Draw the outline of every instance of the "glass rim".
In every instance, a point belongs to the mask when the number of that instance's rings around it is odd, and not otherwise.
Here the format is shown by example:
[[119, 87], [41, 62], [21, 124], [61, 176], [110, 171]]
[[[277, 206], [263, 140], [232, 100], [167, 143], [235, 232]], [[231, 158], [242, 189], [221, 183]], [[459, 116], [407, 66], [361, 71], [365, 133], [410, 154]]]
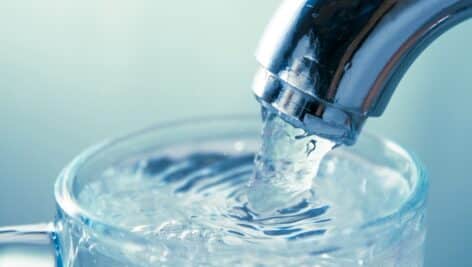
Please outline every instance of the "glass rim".
[[[150, 241], [128, 229], [111, 224], [92, 214], [82, 207], [73, 194], [72, 189], [74, 180], [84, 164], [103, 151], [114, 146], [149, 133], [173, 127], [198, 123], [204, 123], [221, 121], [230, 119], [241, 121], [254, 120], [254, 115], [232, 115], [230, 116], [210, 116], [188, 119], [178, 120], [165, 123], [158, 123], [149, 127], [122, 136], [117, 138], [111, 138], [90, 147], [77, 155], [62, 171], [58, 177], [55, 184], [55, 200], [58, 206], [74, 223], [95, 229], [102, 229], [106, 228], [108, 233], [113, 233], [112, 236], [126, 236], [126, 240], [133, 242], [135, 246], [140, 246]], [[358, 224], [354, 224], [331, 232], [327, 232], [323, 240], [335, 240], [357, 232], [358, 231], [363, 232], [372, 228], [385, 226], [390, 222], [403, 218], [405, 215], [413, 213], [422, 208], [426, 200], [429, 181], [424, 169], [423, 165], [413, 153], [387, 138], [381, 137], [368, 132], [361, 133], [368, 138], [373, 139], [382, 146], [405, 158], [414, 169], [412, 174], [417, 180], [408, 197], [394, 212], [384, 216], [380, 216], [369, 221]], [[293, 244], [298, 242], [290, 242]]]

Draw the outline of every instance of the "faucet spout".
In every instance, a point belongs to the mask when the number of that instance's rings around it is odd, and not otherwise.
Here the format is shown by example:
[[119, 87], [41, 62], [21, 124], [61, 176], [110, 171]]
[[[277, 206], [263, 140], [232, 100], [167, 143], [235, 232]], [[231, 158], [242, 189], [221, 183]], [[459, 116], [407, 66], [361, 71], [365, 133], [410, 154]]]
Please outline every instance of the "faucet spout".
[[276, 112], [285, 120], [312, 133], [331, 139], [341, 144], [353, 145], [367, 117], [382, 115], [395, 89], [409, 67], [423, 50], [439, 36], [452, 27], [472, 16], [472, 0], [284, 0], [267, 28], [258, 48], [256, 55], [261, 67], [256, 74], [253, 84], [254, 94], [265, 110]]

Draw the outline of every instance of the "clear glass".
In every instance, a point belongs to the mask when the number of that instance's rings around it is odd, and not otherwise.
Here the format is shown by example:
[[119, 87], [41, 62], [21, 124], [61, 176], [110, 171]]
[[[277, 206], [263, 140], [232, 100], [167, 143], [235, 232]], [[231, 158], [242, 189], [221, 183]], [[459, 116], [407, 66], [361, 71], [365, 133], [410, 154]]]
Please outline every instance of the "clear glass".
[[[257, 243], [237, 243], [227, 246], [216, 246], [212, 249], [203, 248], [199, 245], [200, 239], [177, 238], [171, 239], [149, 238], [136, 229], [141, 226], [132, 227], [117, 223], [105, 215], [97, 213], [91, 206], [101, 202], [100, 190], [96, 196], [91, 195], [88, 202], [81, 201], [81, 192], [104, 179], [109, 179], [102, 191], [117, 190], [119, 178], [109, 173], [110, 167], [129, 169], [158, 156], [166, 155], [177, 157], [183, 155], [197, 155], [204, 153], [235, 156], [255, 153], [259, 147], [261, 123], [257, 115], [245, 117], [227, 117], [192, 120], [157, 126], [125, 137], [100, 144], [79, 155], [61, 174], [56, 184], [55, 193], [58, 209], [54, 227], [40, 232], [28, 231], [52, 238], [56, 251], [57, 266], [63, 267], [102, 266], [127, 267], [140, 266], [319, 266], [393, 266], [423, 266], [423, 253], [426, 230], [424, 220], [427, 189], [427, 179], [420, 164], [411, 154], [392, 142], [364, 133], [355, 146], [337, 148], [337, 156], [349, 155], [361, 158], [367, 166], [381, 166], [400, 175], [407, 187], [406, 200], [385, 210], [383, 204], [389, 201], [387, 192], [378, 192], [374, 195], [369, 195], [369, 204], [375, 206], [369, 220], [354, 224], [346, 223], [344, 227], [330, 230], [320, 238], [297, 239], [290, 242], [274, 242], [269, 246]], [[173, 205], [162, 205], [154, 200], [149, 202], [140, 202], [135, 207], [137, 217], [151, 205], [164, 215], [173, 210]], [[129, 209], [128, 204], [121, 204], [118, 199], [117, 203], [106, 203], [105, 211], [117, 208]], [[379, 176], [378, 183], [387, 183], [388, 179]], [[131, 179], [126, 186], [139, 188]], [[181, 198], [176, 196], [174, 205], [181, 205]], [[359, 190], [340, 186], [338, 193], [344, 190]], [[359, 207], [363, 208], [364, 200], [360, 196]], [[0, 229], [0, 252], [2, 241], [2, 229]], [[155, 187], [155, 193], [160, 194], [159, 187]], [[392, 183], [384, 188], [398, 186]], [[160, 221], [150, 222], [158, 226]], [[120, 218], [130, 221], [134, 218]]]

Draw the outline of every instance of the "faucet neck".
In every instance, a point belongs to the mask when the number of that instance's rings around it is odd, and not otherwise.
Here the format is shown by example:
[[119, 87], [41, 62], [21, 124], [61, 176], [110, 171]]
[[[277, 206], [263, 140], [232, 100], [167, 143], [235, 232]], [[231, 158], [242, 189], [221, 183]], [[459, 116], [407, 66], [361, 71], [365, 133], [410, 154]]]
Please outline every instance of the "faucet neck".
[[255, 78], [253, 88], [257, 99], [267, 108], [277, 111], [287, 120], [314, 133], [348, 144], [353, 144], [367, 117], [378, 116], [382, 114], [401, 78], [415, 59], [434, 39], [453, 26], [472, 16], [472, 0], [285, 0], [266, 30], [256, 55], [261, 67]]

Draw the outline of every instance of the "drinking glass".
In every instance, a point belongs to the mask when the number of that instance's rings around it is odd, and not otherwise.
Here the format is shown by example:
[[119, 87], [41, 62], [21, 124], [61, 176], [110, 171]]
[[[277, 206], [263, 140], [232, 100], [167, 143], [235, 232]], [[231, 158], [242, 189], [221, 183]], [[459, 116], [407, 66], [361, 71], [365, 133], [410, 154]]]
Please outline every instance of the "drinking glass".
[[[160, 125], [120, 138], [105, 142], [87, 150], [75, 158], [60, 174], [55, 185], [55, 197], [57, 205], [57, 214], [53, 222], [45, 224], [0, 228], [0, 266], [56, 266], [60, 267], [125, 266], [305, 266], [422, 266], [425, 235], [425, 206], [427, 191], [427, 178], [419, 162], [411, 154], [391, 141], [368, 134], [362, 134], [355, 146], [337, 148], [335, 153], [354, 155], [370, 164], [399, 173], [407, 186], [407, 197], [387, 214], [381, 210], [386, 197], [381, 191], [375, 194], [379, 204], [378, 212], [367, 221], [326, 232], [321, 238], [275, 243], [269, 246], [253, 243], [235, 244], [214, 249], [201, 249], [196, 239], [196, 247], [188, 246], [187, 241], [155, 239], [144, 236], [135, 230], [138, 225], [126, 227], [95, 212], [89, 205], [100, 198], [100, 191], [88, 202], [79, 201], [82, 190], [102, 179], [108, 179], [103, 191], [112, 190], [119, 184], [109, 172], [110, 167], [130, 169], [156, 157], [168, 156], [177, 159], [185, 155], [213, 154], [238, 156], [244, 154], [253, 155], [259, 149], [261, 123], [257, 116], [227, 117], [196, 119]], [[173, 206], [159, 206], [159, 202], [155, 203], [137, 202], [137, 215], [151, 204], [161, 213], [172, 212]], [[137, 186], [131, 178], [129, 187]], [[357, 190], [354, 188], [342, 188], [342, 190]], [[180, 203], [177, 195], [174, 203]], [[118, 201], [109, 205], [121, 205]], [[132, 222], [134, 218], [124, 218]], [[130, 208], [122, 204], [123, 209]], [[159, 194], [158, 186], [155, 193]]]

